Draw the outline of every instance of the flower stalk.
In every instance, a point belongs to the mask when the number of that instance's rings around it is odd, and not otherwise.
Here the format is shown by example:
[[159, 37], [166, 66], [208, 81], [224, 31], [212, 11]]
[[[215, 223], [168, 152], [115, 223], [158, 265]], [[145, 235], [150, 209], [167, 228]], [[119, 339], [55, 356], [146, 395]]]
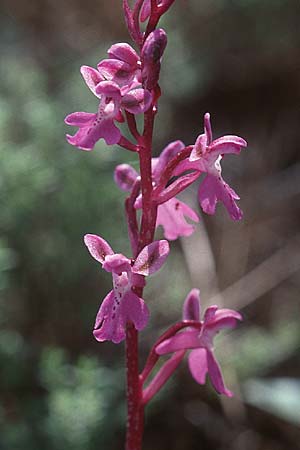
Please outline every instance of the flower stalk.
[[[222, 202], [233, 220], [240, 220], [243, 215], [236, 202], [240, 198], [221, 176], [221, 160], [227, 154], [238, 154], [247, 144], [245, 140], [237, 136], [229, 135], [213, 140], [209, 113], [204, 115], [204, 133], [200, 134], [193, 145], [187, 145], [179, 140], [169, 143], [158, 157], [153, 157], [153, 141], [154, 123], [158, 110], [158, 101], [161, 95], [159, 80], [162, 57], [167, 44], [167, 34], [163, 29], [157, 28], [161, 16], [167, 12], [175, 0], [134, 0], [132, 8], [127, 0], [123, 0], [123, 10], [128, 31], [138, 50], [125, 43], [113, 44], [108, 51], [108, 58], [98, 62], [97, 69], [82, 65], [81, 73], [86, 84], [98, 100], [97, 113], [77, 112], [69, 114], [65, 120], [66, 124], [78, 128], [74, 135], [67, 135], [68, 142], [82, 150], [91, 151], [101, 138], [109, 145], [117, 145], [126, 150], [136, 153], [139, 161], [139, 172], [127, 164], [119, 164], [114, 171], [114, 179], [118, 187], [129, 194], [125, 200], [125, 212], [132, 255], [130, 259], [121, 253], [116, 253], [105, 239], [95, 234], [85, 234], [84, 241], [91, 255], [112, 277], [112, 289], [103, 300], [98, 311], [93, 332], [95, 339], [100, 342], [111, 341], [116, 344], [125, 341], [127, 420], [125, 450], [141, 450], [144, 424], [144, 407], [160, 390], [174, 373], [187, 352], [191, 351], [188, 358], [191, 375], [200, 384], [204, 384], [208, 374], [217, 393], [229, 396], [233, 395], [225, 386], [220, 367], [214, 355], [213, 346], [214, 336], [223, 328], [234, 328], [242, 316], [234, 310], [219, 309], [215, 304], [206, 310], [202, 320], [200, 313], [200, 292], [196, 289], [192, 289], [184, 302], [182, 320], [170, 326], [151, 347], [144, 369], [139, 373], [138, 335], [148, 324], [150, 312], [143, 297], [146, 278], [161, 269], [169, 253], [169, 241], [193, 234], [199, 219], [197, 212], [176, 197], [204, 174], [198, 190], [199, 205], [206, 214], [214, 214], [218, 202]], [[117, 125], [125, 121], [132, 137], [125, 137]], [[136, 120], [137, 114], [143, 114], [144, 121], [143, 132], [139, 132]], [[152, 372], [159, 358], [168, 356], [154, 377]], [[165, 239], [155, 240], [155, 233], [159, 226], [163, 227]]]

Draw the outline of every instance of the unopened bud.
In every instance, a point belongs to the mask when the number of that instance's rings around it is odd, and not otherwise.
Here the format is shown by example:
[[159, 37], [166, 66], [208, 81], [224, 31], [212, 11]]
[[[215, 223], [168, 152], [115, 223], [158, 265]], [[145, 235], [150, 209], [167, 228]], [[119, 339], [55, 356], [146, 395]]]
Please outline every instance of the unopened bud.
[[167, 35], [163, 29], [157, 29], [150, 33], [145, 42], [143, 46], [141, 54], [142, 66], [142, 77], [144, 85], [147, 89], [153, 89], [157, 84], [159, 78], [160, 68], [160, 64], [163, 53], [167, 44]]

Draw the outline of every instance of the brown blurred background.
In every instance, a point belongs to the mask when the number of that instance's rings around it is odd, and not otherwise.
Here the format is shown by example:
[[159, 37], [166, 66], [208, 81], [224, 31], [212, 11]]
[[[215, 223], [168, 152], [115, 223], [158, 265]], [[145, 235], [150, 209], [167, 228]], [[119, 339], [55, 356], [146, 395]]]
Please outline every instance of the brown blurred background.
[[[203, 216], [193, 236], [174, 243], [168, 263], [148, 284], [145, 295], [152, 313], [150, 327], [141, 334], [141, 364], [158, 334], [180, 317], [183, 299], [192, 287], [201, 288], [203, 307], [216, 302], [242, 311], [244, 323], [215, 342], [227, 384], [235, 393], [234, 399], [221, 399], [208, 384], [203, 388], [192, 381], [185, 362], [147, 411], [144, 450], [292, 450], [300, 448], [300, 338], [299, 315], [300, 235], [299, 231], [300, 189], [299, 134], [300, 112], [300, 39], [299, 26], [300, 4], [298, 0], [178, 0], [160, 25], [166, 29], [169, 40], [162, 66], [161, 85], [163, 92], [155, 132], [155, 151], [157, 155], [170, 140], [180, 139], [190, 145], [202, 130], [202, 117], [207, 110], [211, 113], [214, 136], [237, 134], [247, 139], [249, 146], [239, 157], [229, 155], [223, 162], [224, 179], [240, 194], [244, 218], [240, 223], [233, 223], [221, 205], [213, 217]], [[115, 42], [129, 41], [122, 16], [121, 1], [87, 0], [1, 0], [0, 5], [0, 153], [1, 212], [0, 217], [0, 450], [86, 450], [123, 448], [125, 412], [124, 395], [123, 345], [99, 344], [93, 339], [91, 330], [99, 303], [111, 287], [110, 275], [100, 271], [83, 246], [81, 237], [88, 232], [100, 234], [107, 239], [115, 250], [129, 254], [122, 208], [123, 199], [113, 182], [112, 173], [115, 165], [126, 161], [137, 166], [133, 155], [99, 142], [92, 153], [81, 152], [65, 143], [64, 115], [77, 110], [94, 111], [97, 103], [82, 81], [78, 68], [84, 64], [94, 66], [106, 56], [106, 50]], [[197, 186], [192, 186], [182, 197], [197, 209]]]

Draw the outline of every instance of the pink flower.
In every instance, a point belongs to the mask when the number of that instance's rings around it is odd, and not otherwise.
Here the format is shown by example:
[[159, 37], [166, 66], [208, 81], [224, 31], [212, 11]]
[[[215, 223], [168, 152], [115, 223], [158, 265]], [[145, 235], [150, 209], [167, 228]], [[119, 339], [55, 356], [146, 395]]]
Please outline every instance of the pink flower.
[[102, 264], [103, 269], [112, 273], [113, 283], [113, 290], [108, 293], [101, 305], [97, 315], [93, 334], [98, 341], [110, 340], [115, 343], [118, 343], [125, 339], [126, 329], [127, 322], [132, 322], [137, 330], [142, 330], [147, 324], [149, 317], [149, 311], [143, 299], [131, 290], [133, 286], [140, 287], [145, 286], [144, 277], [155, 273], [163, 264], [169, 253], [169, 247], [168, 242], [163, 240], [154, 242], [144, 248], [138, 255], [133, 264], [131, 260], [122, 254], [116, 254], [105, 240], [96, 235], [88, 234], [84, 236], [84, 241], [92, 257]]
[[106, 60], [101, 61], [98, 65], [98, 70], [88, 66], [81, 66], [81, 73], [87, 85], [94, 95], [99, 98], [99, 104], [97, 113], [77, 112], [68, 115], [65, 119], [65, 124], [79, 127], [79, 130], [72, 136], [67, 134], [67, 139], [70, 144], [84, 150], [92, 150], [99, 139], [103, 138], [108, 145], [117, 144], [121, 137], [121, 133], [114, 121], [124, 122], [121, 110], [124, 109], [133, 114], [138, 114], [146, 111], [150, 106], [152, 101], [152, 97], [149, 91], [138, 87], [141, 83], [141, 74], [140, 63], [137, 53], [127, 44], [115, 44], [109, 49], [108, 54], [114, 57]]
[[113, 81], [121, 87], [132, 87], [135, 85], [141, 84], [141, 63], [138, 55], [130, 45], [126, 43], [119, 43], [111, 46], [108, 51], [109, 59], [105, 59], [100, 62], [97, 67], [100, 74], [107, 80]]
[[223, 179], [221, 175], [221, 161], [224, 154], [239, 154], [242, 148], [247, 147], [247, 142], [242, 138], [237, 136], [231, 135], [224, 136], [213, 141], [210, 120], [210, 116], [207, 112], [204, 117], [204, 134], [199, 135], [191, 153], [189, 160], [181, 163], [177, 169], [177, 173], [191, 169], [206, 173], [206, 177], [200, 185], [198, 193], [199, 202], [204, 212], [208, 214], [214, 214], [216, 209], [216, 205], [218, 201], [222, 202], [228, 211], [233, 220], [240, 220], [242, 217], [242, 212], [238, 207], [235, 201], [240, 198], [235, 192]]
[[205, 384], [206, 376], [208, 374], [215, 389], [218, 393], [231, 397], [232, 393], [225, 386], [220, 367], [214, 356], [213, 347], [213, 340], [216, 334], [221, 330], [225, 328], [233, 328], [237, 325], [237, 320], [242, 320], [241, 316], [238, 312], [228, 309], [220, 309], [215, 305], [210, 307], [205, 311], [203, 321], [200, 320], [200, 299], [199, 290], [193, 289], [186, 298], [183, 308], [183, 320], [193, 320], [200, 326], [200, 330], [195, 328], [190, 327], [185, 331], [178, 333], [159, 344], [156, 348], [156, 353], [160, 355], [185, 350], [192, 349], [188, 359], [190, 372], [195, 380], [200, 384]]
[[[189, 236], [194, 232], [195, 226], [190, 224], [186, 220], [186, 216], [196, 222], [200, 221], [195, 211], [183, 202], [174, 197], [157, 206], [158, 210], [156, 226], [163, 225], [165, 238], [169, 240], [174, 240], [181, 236]], [[174, 141], [167, 146], [162, 152], [159, 158], [152, 158], [152, 170], [153, 182], [154, 188], [159, 181], [160, 177], [168, 163], [177, 153], [185, 147], [181, 141]], [[127, 164], [117, 165], [115, 172], [115, 181], [119, 188], [125, 191], [130, 191], [138, 175], [134, 168]], [[142, 196], [140, 195], [137, 199], [135, 206], [138, 210], [142, 205]]]

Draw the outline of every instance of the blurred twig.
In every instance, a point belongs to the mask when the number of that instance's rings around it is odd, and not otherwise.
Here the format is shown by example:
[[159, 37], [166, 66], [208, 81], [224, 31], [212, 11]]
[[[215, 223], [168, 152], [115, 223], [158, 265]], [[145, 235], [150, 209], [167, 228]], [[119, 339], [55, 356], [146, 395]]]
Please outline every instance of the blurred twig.
[[221, 293], [214, 296], [210, 299], [210, 303], [219, 303], [221, 299], [229, 308], [243, 308], [254, 301], [289, 277], [297, 272], [300, 268], [300, 234], [297, 234], [294, 238], [290, 239], [287, 244], [239, 280], [227, 288]]

